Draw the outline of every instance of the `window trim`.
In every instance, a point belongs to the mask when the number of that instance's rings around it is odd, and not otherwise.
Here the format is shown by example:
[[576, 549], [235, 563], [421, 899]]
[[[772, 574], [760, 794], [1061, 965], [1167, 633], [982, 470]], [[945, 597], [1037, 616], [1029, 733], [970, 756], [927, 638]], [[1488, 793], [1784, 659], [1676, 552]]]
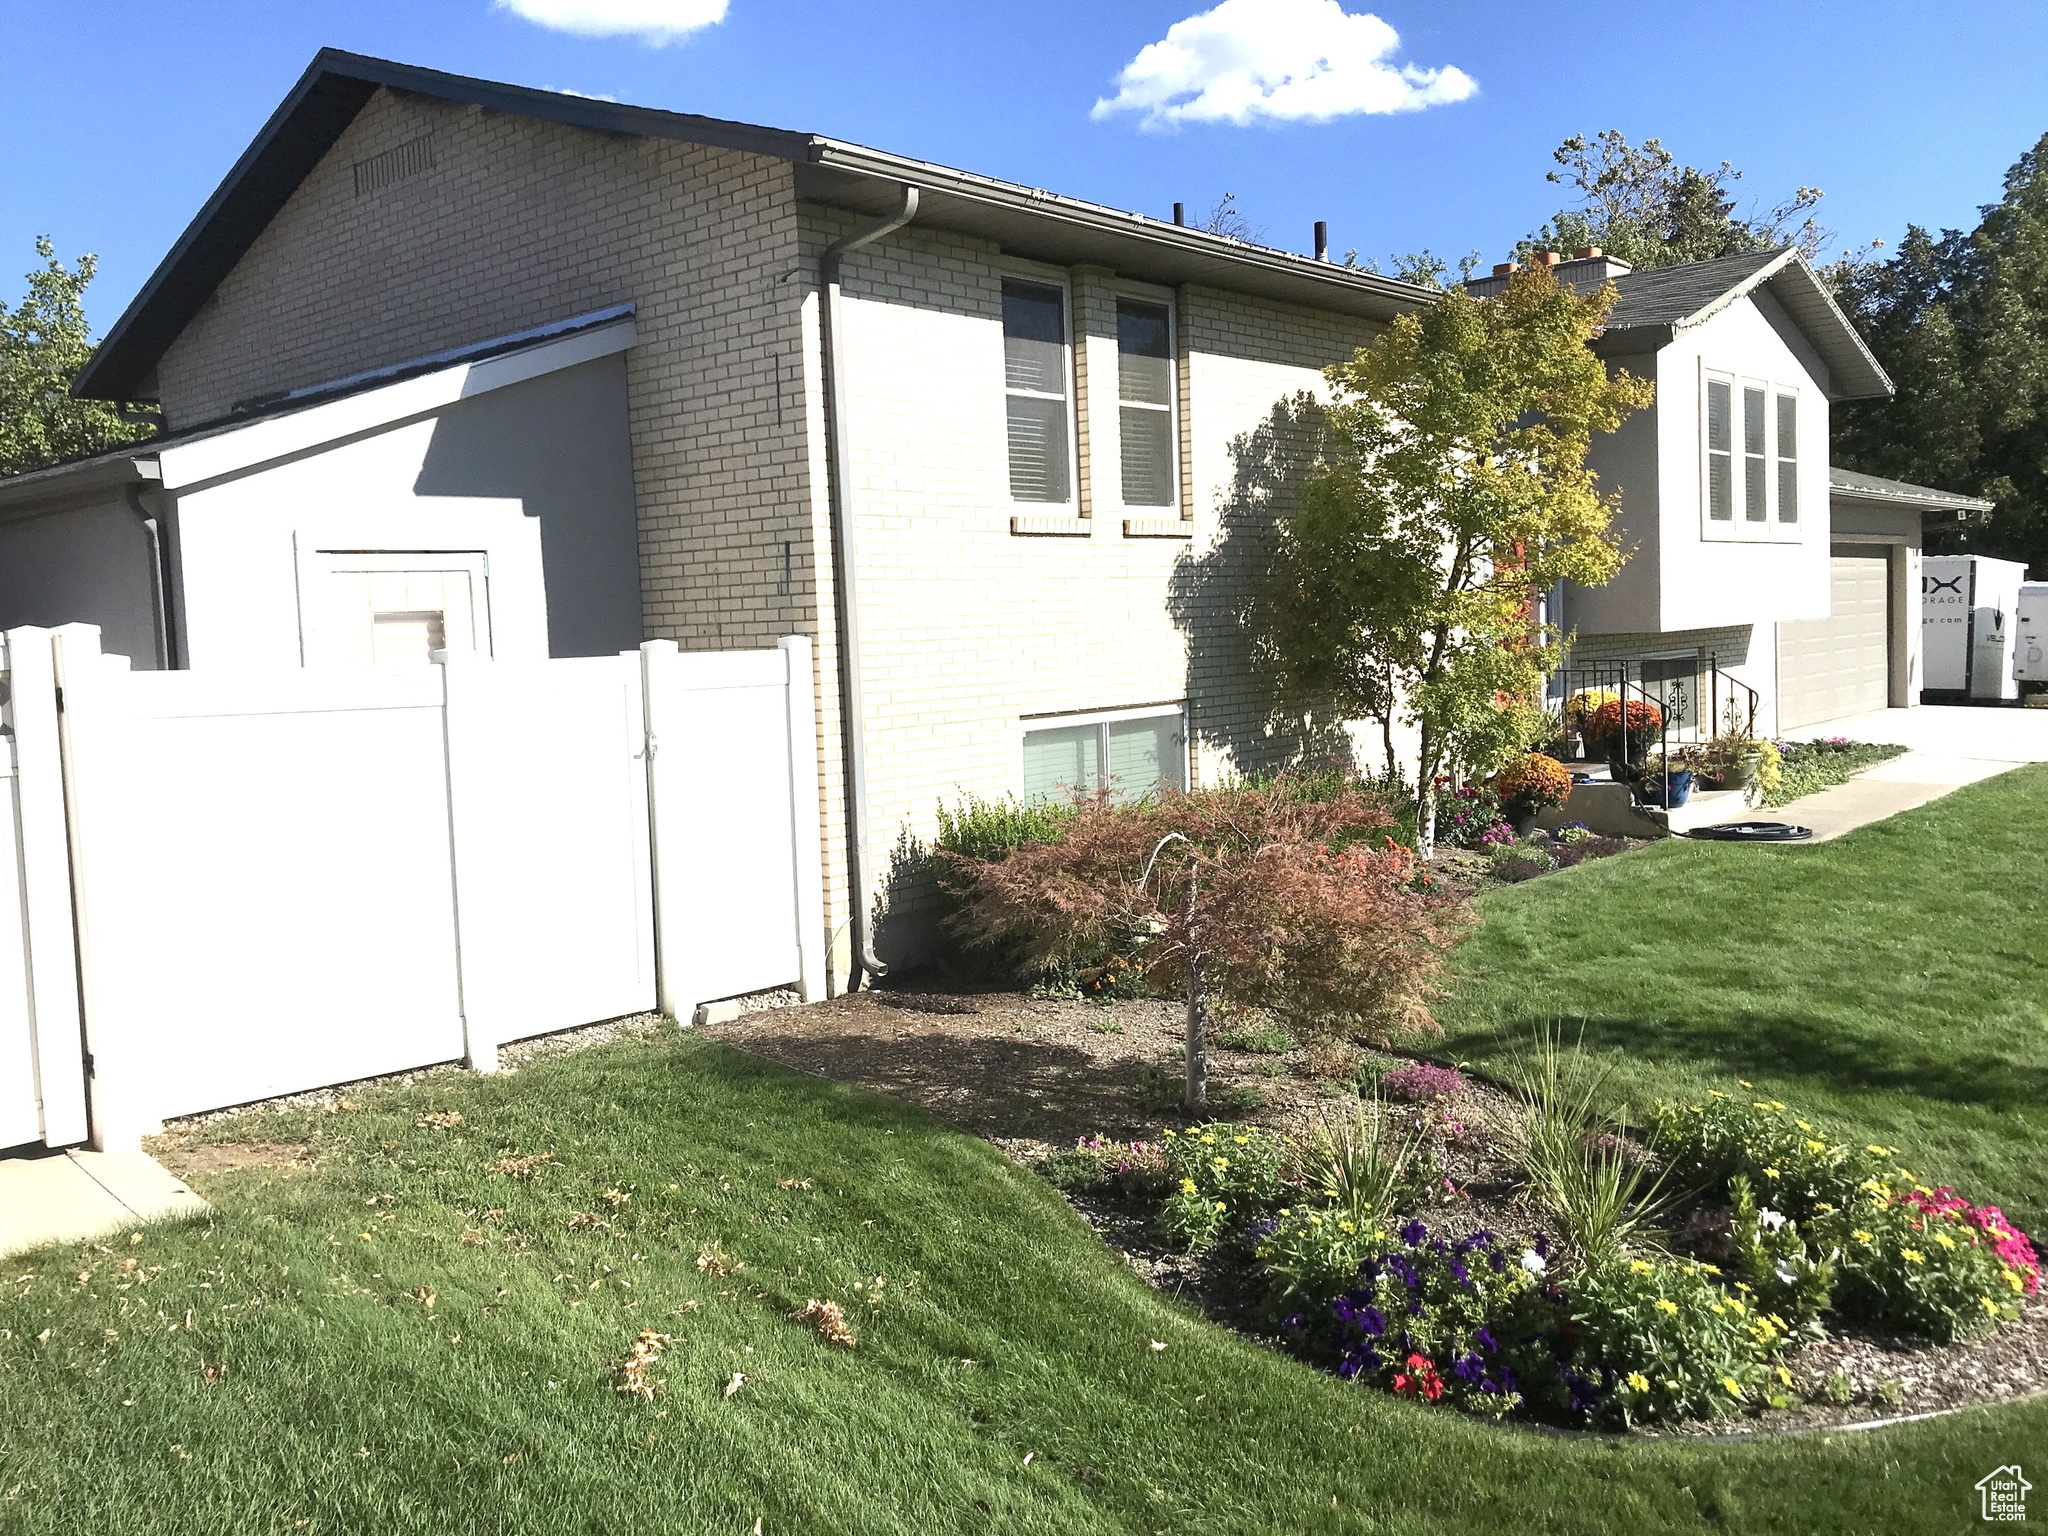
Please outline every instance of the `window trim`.
[[[1794, 516], [1789, 520], [1784, 517], [1781, 496], [1783, 467], [1789, 458], [1793, 468], [1794, 484], [1798, 485], [1803, 458], [1800, 439], [1806, 435], [1803, 424], [1807, 413], [1799, 387], [1775, 385], [1770, 390], [1771, 478], [1771, 524], [1778, 537], [1794, 541], [1803, 537], [1804, 510], [1799, 503], [1804, 500], [1795, 492]], [[1791, 399], [1794, 410], [1794, 440], [1792, 453], [1788, 456], [1780, 439], [1782, 420], [1780, 400]]]
[[[1808, 518], [1803, 506], [1794, 522], [1781, 521], [1779, 497], [1778, 399], [1789, 396], [1795, 400], [1795, 466], [1804, 455], [1799, 451], [1810, 438], [1803, 425], [1805, 388], [1710, 364], [1702, 357], [1698, 361], [1696, 434], [1698, 517], [1702, 542], [1759, 544], [1804, 542]], [[1718, 382], [1730, 389], [1730, 520], [1717, 522], [1712, 515], [1711, 488], [1712, 459], [1709, 386]], [[1765, 488], [1763, 520], [1754, 522], [1747, 518], [1747, 471], [1749, 459], [1745, 443], [1745, 391], [1760, 390], [1764, 393], [1765, 431]]]
[[[1155, 504], [1131, 504], [1123, 497], [1123, 440], [1120, 416], [1125, 403], [1121, 395], [1121, 358], [1120, 335], [1111, 335], [1112, 350], [1116, 366], [1116, 379], [1110, 402], [1116, 413], [1118, 476], [1115, 486], [1117, 510], [1135, 519], [1182, 521], [1184, 470], [1182, 459], [1178, 309], [1173, 291], [1125, 282], [1111, 285], [1109, 292], [1113, 320], [1118, 303], [1129, 300], [1163, 309], [1167, 319], [1167, 353], [1168, 385], [1165, 409], [1171, 448], [1172, 483], [1169, 501]], [[1139, 404], [1138, 409], [1160, 409]]]
[[1009, 490], [1008, 399], [1014, 396], [1043, 400], [1055, 397], [1034, 392], [1012, 389], [1007, 382], [1007, 358], [1003, 356], [999, 374], [1005, 444], [1003, 464], [1004, 499], [1015, 515], [1085, 517], [1080, 496], [1081, 469], [1078, 426], [1079, 375], [1076, 358], [1073, 284], [1068, 271], [1012, 260], [998, 264], [997, 320], [999, 346], [1006, 342], [1001, 311], [1001, 288], [1003, 281], [1012, 280], [1057, 289], [1061, 295], [1065, 392], [1064, 398], [1069, 495], [1064, 501], [1028, 501], [1017, 499]]
[[[1185, 793], [1190, 782], [1188, 710], [1186, 700], [1110, 709], [1073, 711], [1020, 716], [1016, 748], [1020, 799], [1029, 795], [1022, 781], [1026, 737], [1035, 732], [1093, 726], [1102, 731], [1098, 746], [1102, 777], [1106, 779], [1109, 756], [1107, 729], [1110, 725], [1142, 720], [1173, 719], [1178, 722], [1180, 747], [1175, 759], [1178, 769], [1176, 787]], [[1098, 782], [1097, 792], [1109, 788], [1106, 782]]]

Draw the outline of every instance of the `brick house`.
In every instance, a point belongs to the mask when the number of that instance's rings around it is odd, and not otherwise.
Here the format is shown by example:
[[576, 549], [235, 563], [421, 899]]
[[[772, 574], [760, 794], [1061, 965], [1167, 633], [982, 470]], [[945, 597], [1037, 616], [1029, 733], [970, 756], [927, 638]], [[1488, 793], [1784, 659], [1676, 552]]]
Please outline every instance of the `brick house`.
[[[824, 138], [507, 86], [329, 51], [318, 57], [102, 344], [78, 389], [90, 397], [161, 405], [167, 434], [133, 449], [0, 484], [0, 624], [93, 620], [141, 666], [312, 665], [334, 660], [415, 660], [452, 645], [590, 655], [658, 637], [692, 648], [767, 646], [794, 632], [816, 640], [820, 810], [835, 977], [917, 944], [916, 892], [895, 887], [897, 852], [930, 835], [941, 797], [1040, 793], [1062, 784], [1193, 784], [1288, 756], [1235, 634], [1246, 547], [1287, 487], [1291, 399], [1431, 293], [1383, 277]], [[869, 935], [870, 900], [891, 916]]]

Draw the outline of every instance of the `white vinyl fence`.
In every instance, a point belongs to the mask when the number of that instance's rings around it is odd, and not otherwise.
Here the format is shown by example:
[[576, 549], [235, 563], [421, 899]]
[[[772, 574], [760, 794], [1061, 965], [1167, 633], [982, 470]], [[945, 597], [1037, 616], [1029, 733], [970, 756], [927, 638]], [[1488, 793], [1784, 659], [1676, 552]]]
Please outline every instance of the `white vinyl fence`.
[[657, 1007], [684, 1017], [700, 1002], [785, 983], [822, 996], [823, 934], [809, 642], [796, 637], [769, 652], [684, 654], [665, 641], [619, 657], [521, 662], [458, 657], [419, 672], [131, 673], [87, 625], [6, 634], [13, 777], [13, 864], [0, 859], [0, 1145], [81, 1140], [89, 1104], [93, 1143], [124, 1146], [168, 1117], [459, 1058], [488, 1072], [505, 1042]]

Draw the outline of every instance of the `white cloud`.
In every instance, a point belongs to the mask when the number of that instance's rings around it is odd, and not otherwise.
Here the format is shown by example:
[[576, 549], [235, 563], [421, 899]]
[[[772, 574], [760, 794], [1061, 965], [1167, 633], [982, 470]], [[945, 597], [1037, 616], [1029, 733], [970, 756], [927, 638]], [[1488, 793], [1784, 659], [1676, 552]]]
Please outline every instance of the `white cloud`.
[[661, 46], [724, 20], [729, 0], [495, 0], [496, 6], [546, 28], [592, 37], [631, 36], [653, 46]]
[[1098, 119], [1129, 110], [1144, 112], [1142, 127], [1160, 127], [1187, 122], [1320, 121], [1357, 113], [1386, 114], [1460, 101], [1477, 92], [1476, 81], [1452, 65], [1431, 69], [1392, 62], [1401, 41], [1393, 28], [1373, 13], [1345, 13], [1339, 0], [1224, 0], [1212, 9], [1173, 24], [1161, 40], [1148, 45], [1118, 74], [1116, 96], [1097, 101], [1091, 114]]
[[547, 91], [577, 98], [612, 103], [617, 103], [620, 99], [616, 94], [603, 92], [586, 92], [571, 87], [547, 85], [541, 88]]

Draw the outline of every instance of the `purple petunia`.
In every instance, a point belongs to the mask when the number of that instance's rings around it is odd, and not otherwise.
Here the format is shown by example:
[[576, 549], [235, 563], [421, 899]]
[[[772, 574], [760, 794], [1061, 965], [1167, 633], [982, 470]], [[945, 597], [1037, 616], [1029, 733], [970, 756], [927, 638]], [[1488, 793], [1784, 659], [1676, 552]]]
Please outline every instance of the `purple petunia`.
[[1405, 1244], [1410, 1247], [1420, 1247], [1427, 1237], [1427, 1228], [1419, 1218], [1413, 1218], [1401, 1228], [1399, 1234]]
[[1357, 1313], [1357, 1320], [1361, 1331], [1369, 1337], [1378, 1337], [1384, 1334], [1386, 1326], [1385, 1316], [1376, 1307], [1366, 1306]]
[[1474, 1333], [1474, 1341], [1477, 1346], [1490, 1354], [1498, 1352], [1499, 1346], [1495, 1337], [1487, 1327], [1482, 1326]]
[[1476, 1353], [1468, 1353], [1456, 1361], [1453, 1368], [1456, 1375], [1468, 1383], [1479, 1381], [1485, 1374], [1485, 1365]]

